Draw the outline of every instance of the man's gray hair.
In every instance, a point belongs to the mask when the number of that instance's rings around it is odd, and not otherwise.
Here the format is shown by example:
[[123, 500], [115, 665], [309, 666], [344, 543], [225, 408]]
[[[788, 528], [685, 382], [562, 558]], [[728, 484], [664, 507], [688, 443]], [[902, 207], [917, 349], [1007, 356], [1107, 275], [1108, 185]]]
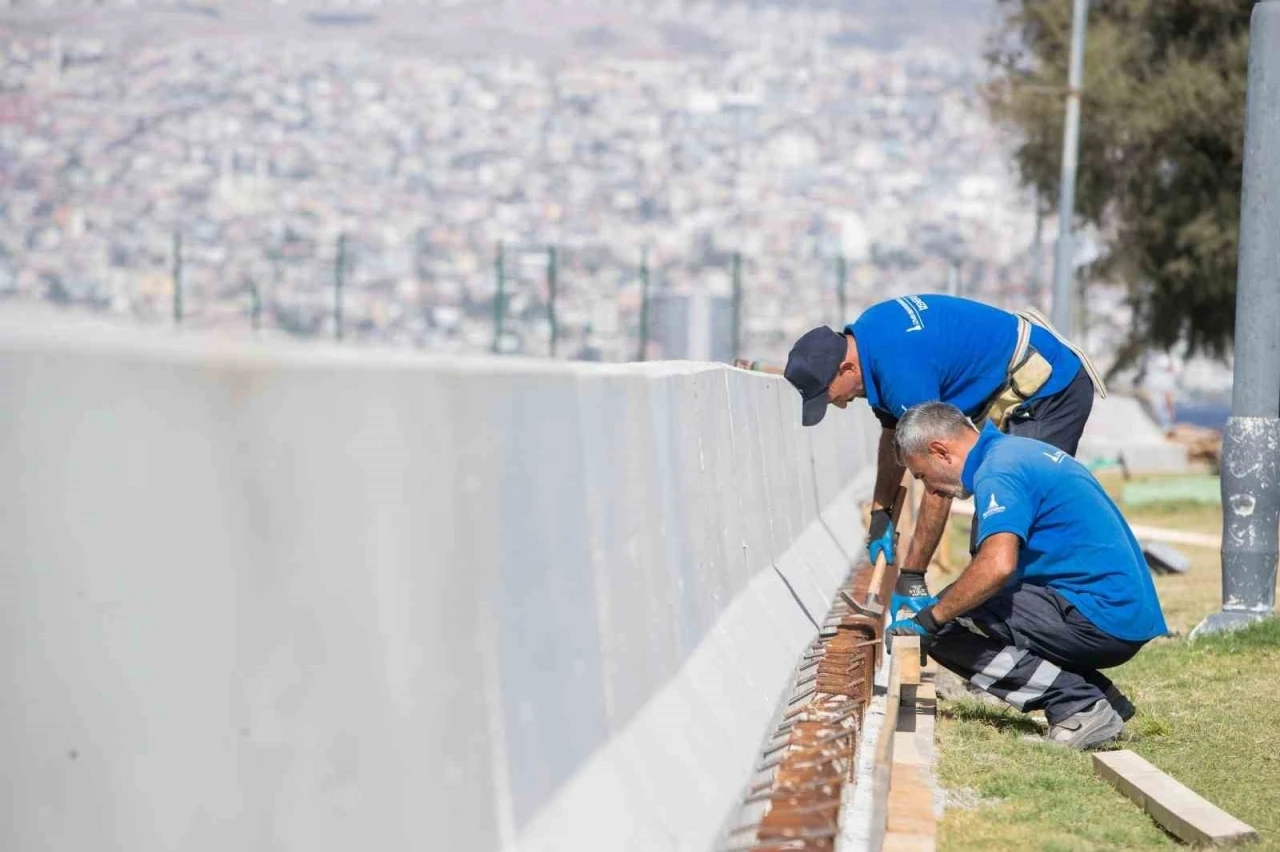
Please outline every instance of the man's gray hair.
[[948, 403], [934, 401], [917, 405], [907, 410], [899, 420], [895, 430], [895, 447], [899, 460], [908, 456], [927, 452], [929, 444], [933, 441], [954, 437], [966, 430], [977, 429], [970, 419], [956, 407]]

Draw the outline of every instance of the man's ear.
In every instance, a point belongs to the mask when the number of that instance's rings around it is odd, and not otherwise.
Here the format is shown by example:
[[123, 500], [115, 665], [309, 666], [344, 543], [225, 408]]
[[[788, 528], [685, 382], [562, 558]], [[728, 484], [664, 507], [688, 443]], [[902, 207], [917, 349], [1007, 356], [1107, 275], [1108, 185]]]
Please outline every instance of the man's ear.
[[944, 441], [938, 440], [934, 440], [929, 443], [929, 454], [938, 456], [945, 461], [951, 456], [950, 449]]

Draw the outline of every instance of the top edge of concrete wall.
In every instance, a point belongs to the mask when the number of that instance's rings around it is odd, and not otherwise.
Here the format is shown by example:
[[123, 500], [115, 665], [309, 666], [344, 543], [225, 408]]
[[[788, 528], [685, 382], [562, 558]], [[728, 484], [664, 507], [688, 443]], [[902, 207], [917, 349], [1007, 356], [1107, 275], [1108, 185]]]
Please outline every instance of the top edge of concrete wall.
[[44, 311], [18, 311], [0, 315], [0, 351], [13, 349], [134, 355], [176, 362], [213, 362], [250, 368], [257, 364], [289, 365], [300, 368], [385, 369], [541, 375], [567, 374], [600, 375], [687, 375], [716, 370], [729, 370], [769, 381], [781, 380], [777, 375], [741, 370], [720, 362], [662, 361], [611, 363], [570, 361], [520, 356], [436, 354], [381, 345], [345, 344], [329, 341], [289, 341], [223, 336], [207, 331], [116, 325], [85, 317], [50, 315]]

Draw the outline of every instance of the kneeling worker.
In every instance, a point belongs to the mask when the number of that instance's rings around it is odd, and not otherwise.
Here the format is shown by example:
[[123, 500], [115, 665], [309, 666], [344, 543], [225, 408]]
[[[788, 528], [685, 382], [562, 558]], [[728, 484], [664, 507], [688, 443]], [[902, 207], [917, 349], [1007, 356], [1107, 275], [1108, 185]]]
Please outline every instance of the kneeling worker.
[[978, 553], [956, 582], [912, 616], [890, 625], [891, 634], [920, 635], [922, 644], [939, 664], [1021, 711], [1043, 709], [1050, 725], [1047, 741], [1084, 750], [1115, 739], [1135, 710], [1127, 698], [1098, 670], [1126, 663], [1148, 641], [1168, 632], [1141, 549], [1121, 513], [1088, 470], [1063, 451], [1036, 440], [1004, 435], [989, 425], [980, 433], [960, 410], [940, 401], [912, 407], [899, 418], [894, 441], [900, 459], [931, 493], [952, 497], [974, 494]]

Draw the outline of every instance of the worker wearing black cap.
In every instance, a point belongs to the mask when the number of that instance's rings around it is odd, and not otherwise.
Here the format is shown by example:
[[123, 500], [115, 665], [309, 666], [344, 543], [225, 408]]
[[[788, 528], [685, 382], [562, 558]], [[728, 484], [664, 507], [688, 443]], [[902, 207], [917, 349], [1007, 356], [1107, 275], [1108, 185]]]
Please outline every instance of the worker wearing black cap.
[[905, 469], [892, 448], [898, 418], [913, 406], [936, 400], [951, 403], [979, 425], [988, 420], [1005, 433], [1038, 439], [1074, 456], [1097, 391], [1105, 397], [1105, 388], [1087, 356], [1063, 338], [1034, 310], [1016, 315], [975, 301], [945, 295], [904, 296], [876, 304], [839, 332], [824, 326], [808, 331], [793, 347], [783, 374], [802, 395], [802, 422], [809, 427], [822, 420], [829, 404], [844, 409], [854, 398], [866, 398], [882, 427], [868, 544], [871, 561], [883, 552], [887, 560], [898, 565], [900, 576], [891, 611], [910, 605], [909, 599], [927, 596], [923, 576], [942, 535], [952, 498], [925, 493], [913, 537], [902, 562], [895, 560], [890, 506]]

